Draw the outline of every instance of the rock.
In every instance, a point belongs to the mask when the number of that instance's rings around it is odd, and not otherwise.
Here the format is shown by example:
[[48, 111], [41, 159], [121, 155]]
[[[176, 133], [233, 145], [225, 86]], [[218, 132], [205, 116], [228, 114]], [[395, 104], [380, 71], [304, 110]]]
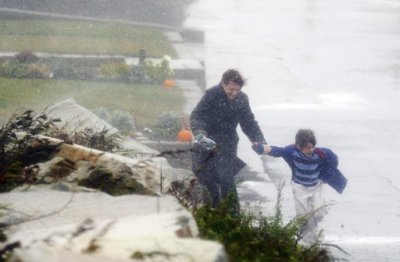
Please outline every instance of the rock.
[[146, 140], [148, 141], [142, 141], [142, 143], [149, 147], [162, 153], [163, 157], [167, 159], [169, 164], [173, 167], [177, 168], [181, 168], [191, 170], [192, 162], [192, 154], [191, 150], [192, 148], [192, 144], [187, 142], [171, 141], [152, 141]]
[[96, 166], [90, 172], [88, 177], [78, 182], [78, 185], [96, 189], [107, 193], [114, 196], [128, 194], [135, 194], [154, 195], [156, 194], [145, 187], [130, 175], [133, 175], [129, 169], [124, 173], [120, 173], [114, 174], [109, 169], [103, 168], [100, 166]]
[[54, 158], [47, 162], [38, 164], [37, 180], [41, 183], [52, 183], [62, 181], [98, 189], [111, 194], [116, 195], [135, 193], [146, 194], [155, 194], [166, 193], [169, 189], [173, 181], [182, 180], [190, 180], [194, 178], [193, 173], [188, 170], [171, 167], [166, 159], [158, 156], [158, 154], [149, 153], [136, 159], [115, 154], [101, 151], [74, 144], [62, 144], [60, 140], [53, 138], [41, 136], [40, 139], [45, 139], [51, 144], [55, 144], [59, 145], [57, 154]]
[[[129, 153], [128, 156], [100, 151], [79, 145], [65, 143], [61, 140], [43, 136], [37, 136], [38, 141], [47, 140], [43, 144], [55, 149], [40, 160], [46, 162], [32, 163], [29, 171], [34, 177], [33, 184], [22, 186], [9, 193], [0, 194], [0, 204], [7, 206], [7, 211], [0, 219], [0, 224], [7, 226], [7, 242], [0, 244], [4, 246], [11, 243], [17, 243], [22, 246], [14, 250], [11, 261], [35, 262], [40, 261], [141, 261], [145, 260], [158, 261], [227, 261], [223, 246], [216, 242], [199, 240], [198, 229], [192, 216], [174, 196], [163, 194], [171, 191], [172, 185], [179, 181], [179, 194], [185, 197], [191, 193], [185, 188], [191, 186], [194, 176], [191, 171], [171, 166], [163, 154], [131, 139], [119, 141]], [[68, 117], [77, 116], [77, 111], [67, 109], [67, 105], [75, 104], [72, 101], [67, 101], [58, 106]], [[49, 109], [53, 117], [61, 117], [55, 107]], [[92, 119], [86, 123], [100, 123]], [[80, 112], [85, 109], [76, 105]], [[88, 118], [97, 117], [89, 114]]]
[[55, 157], [52, 159], [44, 163], [37, 164], [39, 169], [39, 173], [37, 174], [38, 180], [38, 181], [42, 181], [48, 184], [51, 183], [59, 181], [67, 177], [73, 172], [75, 171], [75, 168], [74, 163], [64, 158], [60, 157]]
[[57, 127], [61, 128], [71, 135], [75, 132], [83, 131], [88, 127], [96, 132], [100, 132], [105, 129], [109, 130], [109, 134], [114, 134], [118, 132], [118, 130], [103, 120], [98, 117], [93, 113], [85, 108], [77, 104], [73, 98], [68, 99], [50, 106], [43, 111], [48, 117], [53, 118], [60, 118], [61, 122], [57, 123]]
[[12, 256], [7, 262], [51, 262], [72, 262], [70, 261], [79, 262], [127, 262], [133, 260], [125, 259], [120, 259], [83, 254], [77, 254], [65, 249], [50, 246], [46, 243], [42, 242], [38, 242], [29, 247], [21, 248], [15, 250]]
[[9, 212], [0, 218], [0, 223], [13, 224], [9, 229], [8, 240], [5, 244], [20, 241], [21, 247], [14, 252], [14, 261], [34, 262], [39, 261], [66, 261], [62, 255], [73, 258], [73, 261], [90, 261], [87, 255], [95, 257], [102, 261], [133, 261], [143, 259], [150, 259], [154, 261], [227, 261], [223, 247], [217, 242], [198, 240], [198, 231], [194, 220], [190, 213], [181, 207], [177, 200], [170, 196], [163, 196], [159, 197], [151, 196], [127, 195], [118, 197], [112, 197], [104, 193], [74, 193], [55, 191], [44, 188], [40, 189], [33, 191], [4, 193], [0, 195], [0, 202], [9, 207]]
[[[89, 128], [96, 133], [102, 132], [104, 129], [108, 130], [107, 135], [111, 136], [118, 133], [119, 130], [100, 118], [92, 112], [76, 103], [74, 99], [70, 98], [45, 108], [43, 113], [52, 118], [57, 118], [61, 119], [61, 122], [56, 123], [57, 127], [61, 129], [71, 136], [76, 132], [82, 132]], [[134, 153], [156, 153], [158, 152], [132, 139], [123, 139], [119, 141], [124, 151], [130, 151]]]
[[[103, 170], [107, 170], [115, 177], [121, 177], [117, 174], [123, 173], [125, 182], [130, 176], [147, 189], [154, 193], [158, 193], [167, 192], [172, 182], [178, 177], [185, 179], [193, 179], [193, 173], [189, 171], [191, 166], [190, 145], [180, 143], [179, 145], [171, 144], [166, 145], [158, 151], [130, 138], [123, 138], [119, 142], [126, 155], [126, 157], [80, 146], [75, 144], [71, 145], [65, 143], [60, 146], [57, 156], [62, 158], [69, 162], [73, 163], [75, 170], [70, 169], [71, 173], [63, 181], [74, 181], [87, 178], [89, 170], [95, 166], [100, 166]], [[71, 134], [77, 131], [82, 131], [86, 128], [91, 128], [96, 132], [100, 132], [105, 128], [112, 131], [108, 135], [114, 134], [119, 131], [98, 117], [93, 113], [79, 105], [72, 99], [68, 99], [47, 108], [44, 112], [54, 118], [61, 118], [62, 122], [58, 124], [68, 133]], [[161, 152], [169, 151], [173, 152], [176, 150], [182, 151], [187, 150], [188, 152], [176, 156], [169, 154], [164, 156]], [[58, 164], [52, 168], [61, 172], [67, 173], [67, 168]], [[60, 140], [53, 140], [54, 145], [62, 141]], [[47, 183], [54, 181], [46, 177]], [[132, 181], [128, 183], [133, 186], [135, 183]], [[186, 171], [178, 167], [180, 166], [187, 169]], [[46, 172], [53, 172], [50, 169]]]

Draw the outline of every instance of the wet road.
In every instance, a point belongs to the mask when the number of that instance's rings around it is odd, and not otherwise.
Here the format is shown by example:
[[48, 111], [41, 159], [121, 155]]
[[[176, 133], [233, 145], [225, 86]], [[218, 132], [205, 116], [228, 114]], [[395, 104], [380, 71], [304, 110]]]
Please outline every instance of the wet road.
[[[326, 240], [336, 243], [351, 253], [352, 257], [342, 256], [352, 261], [400, 261], [400, 177], [397, 172], [400, 168], [400, 140], [398, 136], [400, 129], [400, 11], [400, 0], [349, 0], [345, 1], [309, 0], [262, 1], [224, 0], [218, 1], [200, 0], [192, 8], [186, 25], [204, 30], [206, 34], [205, 59], [208, 85], [216, 84], [224, 70], [231, 67], [239, 69], [248, 79], [248, 84], [244, 89], [249, 96], [256, 116], [270, 144], [284, 145], [293, 143], [295, 131], [299, 128], [312, 128], [316, 133], [319, 145], [333, 149], [340, 156], [340, 168], [350, 181], [343, 195], [338, 195], [328, 187], [325, 194], [334, 204], [322, 225]], [[251, 151], [249, 142], [242, 133], [239, 148], [240, 156], [267, 181], [248, 181], [242, 184], [242, 192], [254, 191], [268, 199], [274, 199], [275, 191], [270, 179], [277, 176], [290, 180], [287, 167], [281, 160], [267, 159], [268, 174], [263, 169], [260, 158]], [[290, 187], [284, 186], [284, 210], [288, 220], [294, 215]], [[270, 211], [272, 200], [261, 205], [265, 212]]]

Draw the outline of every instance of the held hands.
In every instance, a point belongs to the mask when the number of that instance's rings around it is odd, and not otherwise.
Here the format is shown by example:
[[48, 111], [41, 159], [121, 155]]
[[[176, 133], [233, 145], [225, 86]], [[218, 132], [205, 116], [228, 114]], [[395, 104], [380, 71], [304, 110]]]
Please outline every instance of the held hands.
[[264, 147], [262, 143], [254, 142], [252, 145], [252, 149], [258, 154], [260, 155], [264, 153]]
[[260, 155], [264, 154], [268, 154], [271, 150], [271, 148], [267, 145], [269, 144], [266, 144], [258, 142], [254, 142], [252, 145], [252, 149], [258, 154]]
[[209, 150], [210, 151], [215, 149], [216, 145], [215, 141], [214, 141], [206, 136], [202, 133], [200, 133], [195, 136], [194, 144], [199, 144], [199, 145], [207, 150]]

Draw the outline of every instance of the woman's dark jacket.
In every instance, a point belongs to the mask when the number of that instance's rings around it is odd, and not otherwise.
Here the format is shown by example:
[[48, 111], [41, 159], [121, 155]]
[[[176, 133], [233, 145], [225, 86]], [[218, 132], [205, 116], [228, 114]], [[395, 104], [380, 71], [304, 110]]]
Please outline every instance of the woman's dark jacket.
[[239, 139], [236, 129], [239, 123], [242, 130], [252, 142], [265, 142], [263, 135], [257, 122], [255, 119], [250, 107], [248, 97], [245, 93], [240, 92], [235, 99], [230, 101], [226, 95], [221, 84], [207, 90], [191, 114], [190, 118], [191, 128], [194, 135], [202, 132], [212, 139], [216, 142], [216, 149], [211, 153], [204, 150], [193, 155], [193, 171], [196, 173], [206, 166], [213, 168], [217, 168], [217, 171], [227, 172], [223, 167], [234, 167], [229, 172], [236, 174], [239, 170], [245, 166], [245, 163], [237, 157], [237, 147]]

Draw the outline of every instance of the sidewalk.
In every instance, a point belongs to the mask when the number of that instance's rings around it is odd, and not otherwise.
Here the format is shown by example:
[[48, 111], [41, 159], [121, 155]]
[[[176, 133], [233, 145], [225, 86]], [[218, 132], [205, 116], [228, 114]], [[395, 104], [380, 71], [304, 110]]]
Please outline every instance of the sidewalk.
[[203, 89], [197, 85], [196, 81], [188, 80], [178, 80], [177, 83], [179, 87], [183, 90], [183, 96], [184, 94], [186, 100], [185, 105], [183, 111], [184, 114], [190, 115], [190, 114], [202, 96], [203, 94]]
[[186, 101], [183, 111], [185, 114], [189, 115], [202, 96], [204, 91], [207, 86], [206, 81], [204, 62], [204, 43], [195, 41], [193, 42], [185, 41], [179, 32], [166, 32], [165, 34], [173, 46], [180, 59], [174, 60], [171, 62], [171, 66], [174, 70], [178, 85], [183, 91]]

